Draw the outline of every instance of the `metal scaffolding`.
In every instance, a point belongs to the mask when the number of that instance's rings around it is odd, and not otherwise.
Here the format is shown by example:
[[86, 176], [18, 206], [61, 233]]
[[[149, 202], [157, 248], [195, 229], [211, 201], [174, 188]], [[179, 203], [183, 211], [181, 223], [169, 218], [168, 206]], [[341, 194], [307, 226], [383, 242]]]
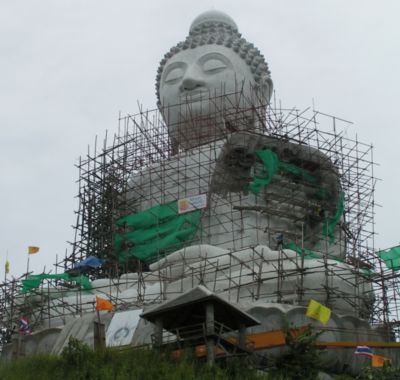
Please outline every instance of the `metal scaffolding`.
[[[304, 306], [303, 296], [307, 290], [304, 284], [306, 252], [311, 250], [319, 255], [319, 265], [313, 270], [323, 274], [326, 282], [313, 291], [323, 294], [325, 303], [334, 307], [336, 300], [345, 298], [360, 318], [366, 319], [373, 325], [383, 325], [397, 334], [399, 319], [397, 304], [399, 288], [399, 274], [392, 269], [388, 269], [375, 253], [375, 187], [378, 180], [374, 174], [373, 146], [347, 136], [348, 121], [310, 109], [303, 110], [283, 108], [275, 99], [270, 105], [250, 105], [240, 92], [207, 99], [209, 113], [205, 116], [193, 113], [189, 101], [160, 110], [144, 111], [119, 118], [118, 131], [111, 137], [107, 134], [102, 144], [96, 139], [94, 146], [79, 161], [78, 199], [79, 203], [71, 251], [55, 265], [65, 271], [71, 271], [77, 263], [90, 256], [108, 260], [102, 269], [88, 273], [92, 280], [109, 279], [109, 285], [104, 285], [104, 294], [115, 285], [136, 286], [136, 297], [123, 298], [117, 291], [110, 297], [117, 309], [123, 310], [148, 303], [161, 302], [168, 296], [168, 282], [175, 280], [174, 274], [162, 269], [149, 271], [149, 265], [180, 247], [169, 246], [147, 261], [130, 254], [122, 261], [115, 242], [118, 235], [127, 231], [116, 222], [123, 216], [141, 213], [146, 209], [194, 194], [217, 193], [208, 199], [208, 203], [218, 202], [218, 209], [212, 216], [203, 214], [201, 227], [183, 243], [183, 247], [199, 244], [209, 244], [229, 250], [211, 260], [207, 258], [179, 279], [183, 291], [188, 281], [213, 283], [213, 290], [229, 289], [233, 301], [267, 299], [272, 302], [292, 303]], [[51, 318], [64, 318], [68, 314], [78, 315], [94, 309], [93, 302], [86, 300], [83, 289], [76, 289], [76, 301], [74, 305], [63, 302], [63, 296], [72, 291], [59, 281], [51, 280], [24, 296], [19, 295], [21, 279], [3, 282], [0, 303], [3, 328], [11, 330], [22, 314], [29, 315], [34, 325], [45, 327]], [[342, 262], [352, 266], [356, 292], [350, 296], [331, 286], [333, 276], [339, 276], [345, 282], [350, 280], [333, 259], [328, 234], [317, 236], [315, 232], [324, 219], [323, 211], [333, 214], [335, 210], [325, 197], [311, 199], [304, 196], [311, 187], [316, 192], [307, 176], [310, 172], [325, 184], [338, 183], [329, 197], [336, 206], [340, 193], [344, 193], [344, 209], [335, 231], [336, 248]], [[283, 160], [283, 173], [278, 171], [265, 191], [265, 204], [249, 202], [231, 194], [235, 188], [247, 186], [263, 168], [256, 156], [245, 151], [237, 140], [244, 140], [250, 146], [265, 140], [268, 148]], [[296, 258], [287, 255], [286, 250], [274, 237], [281, 233], [300, 249]], [[272, 266], [270, 257], [262, 254], [254, 247], [260, 242], [277, 249], [279, 256]], [[269, 224], [269, 218], [293, 222], [297, 230], [287, 230]], [[172, 112], [184, 116], [172, 126], [164, 122]], [[253, 252], [245, 263], [238, 258], [238, 254], [247, 248]], [[294, 280], [298, 289], [295, 295], [289, 294], [285, 284]], [[175, 142], [186, 137], [185, 150]], [[303, 175], [293, 174], [293, 167], [301, 168]], [[237, 181], [226, 179], [231, 170]], [[228, 186], [227, 194], [221, 195], [223, 186]], [[245, 219], [251, 212], [253, 225]], [[289, 272], [285, 269], [289, 262], [294, 269]], [[366, 306], [365, 297], [372, 298], [371, 304]], [[178, 132], [171, 138], [171, 128]], [[145, 285], [151, 277], [153, 286]], [[247, 134], [249, 122], [253, 129]], [[277, 285], [268, 287], [268, 281]], [[367, 291], [365, 284], [372, 284]], [[225, 166], [221, 166], [221, 156]], [[52, 295], [57, 288], [57, 296]]]

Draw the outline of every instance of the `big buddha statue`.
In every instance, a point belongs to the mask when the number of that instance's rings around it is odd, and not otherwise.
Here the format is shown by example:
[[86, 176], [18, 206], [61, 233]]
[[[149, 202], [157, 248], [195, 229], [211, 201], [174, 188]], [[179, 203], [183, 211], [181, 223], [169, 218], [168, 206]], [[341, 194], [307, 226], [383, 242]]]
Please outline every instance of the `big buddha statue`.
[[117, 246], [123, 259], [137, 258], [150, 264], [147, 279], [163, 278], [164, 298], [170, 298], [198, 284], [203, 284], [240, 305], [263, 322], [261, 329], [279, 329], [283, 317], [296, 325], [306, 325], [305, 307], [312, 298], [333, 309], [333, 315], [329, 323], [333, 330], [323, 336], [324, 340], [346, 340], [339, 331], [369, 328], [363, 318], [369, 318], [374, 298], [371, 281], [346, 261], [346, 238], [341, 228], [346, 195], [342, 190], [339, 170], [324, 153], [303, 143], [269, 133], [267, 120], [273, 84], [265, 58], [256, 47], [242, 37], [235, 22], [226, 14], [213, 10], [200, 15], [191, 24], [188, 37], [166, 53], [159, 66], [156, 81], [158, 106], [168, 129], [171, 151], [168, 157], [133, 174], [129, 184], [128, 198], [133, 213], [121, 217], [117, 223], [121, 228]]
[[[284, 318], [296, 326], [319, 322], [306, 319], [305, 308], [311, 298], [332, 308], [332, 316], [321, 339], [327, 341], [369, 339], [370, 326], [367, 322], [374, 299], [371, 282], [359, 269], [346, 262], [346, 239], [342, 226], [346, 195], [342, 189], [339, 169], [323, 152], [300, 141], [293, 141], [287, 136], [272, 134], [268, 126], [268, 114], [273, 84], [266, 60], [257, 48], [242, 37], [235, 22], [227, 14], [212, 10], [199, 15], [190, 26], [189, 35], [166, 53], [159, 66], [156, 79], [156, 90], [158, 105], [168, 131], [170, 151], [158, 162], [146, 165], [132, 173], [125, 196], [128, 205], [116, 218], [115, 250], [121, 262], [139, 259], [148, 270], [141, 273], [128, 273], [109, 283], [104, 279], [93, 281], [94, 288], [102, 285], [102, 291], [138, 308], [149, 303], [170, 299], [199, 284], [238, 304], [261, 322], [260, 331], [280, 329]], [[151, 334], [151, 327], [141, 322], [136, 329], [134, 342], [144, 344]], [[347, 364], [346, 351], [339, 350], [328, 357], [331, 366]], [[63, 305], [76, 302], [76, 295], [63, 299]]]
[[[151, 254], [148, 249], [148, 241], [135, 240], [135, 233], [128, 232], [121, 238], [127, 247], [122, 256], [142, 258], [159, 257], [183, 247], [205, 244], [233, 251], [263, 245], [271, 249], [286, 248], [320, 257], [344, 259], [346, 242], [339, 227], [343, 212], [344, 194], [341, 189], [338, 171], [329, 159], [318, 150], [303, 144], [269, 136], [265, 120], [273, 86], [268, 66], [259, 50], [242, 38], [234, 21], [223, 12], [209, 11], [196, 18], [191, 25], [188, 37], [170, 50], [161, 61], [156, 80], [158, 105], [167, 126], [172, 148], [171, 156], [159, 164], [146, 168], [132, 176], [128, 198], [135, 213], [134, 219], [139, 220], [142, 212], [149, 212], [157, 216], [160, 207], [181, 201], [197, 202], [198, 217], [191, 233], [187, 232], [183, 239], [174, 240], [177, 244], [154, 249]], [[158, 218], [154, 226], [160, 236], [161, 229]], [[121, 218], [120, 225], [124, 225], [128, 219]], [[130, 226], [137, 230], [140, 224]]]

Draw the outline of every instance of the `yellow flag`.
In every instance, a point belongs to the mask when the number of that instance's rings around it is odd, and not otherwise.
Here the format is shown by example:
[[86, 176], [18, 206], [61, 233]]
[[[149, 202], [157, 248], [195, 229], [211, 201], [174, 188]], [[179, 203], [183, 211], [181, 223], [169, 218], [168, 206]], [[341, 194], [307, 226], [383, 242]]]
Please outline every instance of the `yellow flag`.
[[36, 246], [29, 246], [28, 249], [28, 254], [34, 254], [38, 252], [40, 248]]
[[10, 271], [10, 264], [7, 258], [5, 265], [5, 272], [7, 275]]
[[316, 301], [311, 299], [308, 306], [306, 314], [307, 317], [319, 320], [321, 323], [325, 325], [329, 320], [331, 315], [331, 309], [321, 304]]
[[377, 355], [373, 355], [371, 361], [371, 366], [374, 367], [383, 367], [385, 362], [387, 362], [391, 363], [391, 359], [381, 356]]
[[105, 310], [112, 311], [113, 307], [112, 303], [109, 301], [100, 297], [97, 297], [96, 295], [96, 307], [95, 305], [96, 310]]

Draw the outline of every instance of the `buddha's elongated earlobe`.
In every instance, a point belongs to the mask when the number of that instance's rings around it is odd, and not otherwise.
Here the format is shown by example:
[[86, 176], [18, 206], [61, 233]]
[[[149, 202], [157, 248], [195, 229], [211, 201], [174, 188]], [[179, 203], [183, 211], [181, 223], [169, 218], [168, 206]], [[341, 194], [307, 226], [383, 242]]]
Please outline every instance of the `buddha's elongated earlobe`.
[[267, 77], [266, 75], [262, 77], [260, 81], [260, 95], [261, 95], [264, 100], [265, 98], [266, 103], [269, 103], [269, 101], [271, 98], [273, 90], [273, 84], [272, 80], [268, 75]]

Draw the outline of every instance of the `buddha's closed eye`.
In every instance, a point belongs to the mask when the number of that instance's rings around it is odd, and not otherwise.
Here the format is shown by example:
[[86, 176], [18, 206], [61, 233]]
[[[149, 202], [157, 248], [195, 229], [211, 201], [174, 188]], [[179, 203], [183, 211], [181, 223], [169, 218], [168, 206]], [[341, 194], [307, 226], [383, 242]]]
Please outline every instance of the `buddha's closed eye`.
[[218, 59], [212, 58], [203, 63], [203, 71], [209, 74], [212, 74], [220, 72], [227, 68], [227, 65], [222, 61]]
[[171, 83], [183, 77], [184, 73], [184, 69], [179, 67], [178, 67], [169, 71], [169, 72], [166, 76], [164, 81], [167, 83]]

